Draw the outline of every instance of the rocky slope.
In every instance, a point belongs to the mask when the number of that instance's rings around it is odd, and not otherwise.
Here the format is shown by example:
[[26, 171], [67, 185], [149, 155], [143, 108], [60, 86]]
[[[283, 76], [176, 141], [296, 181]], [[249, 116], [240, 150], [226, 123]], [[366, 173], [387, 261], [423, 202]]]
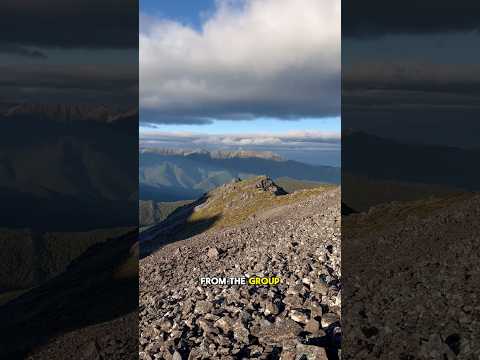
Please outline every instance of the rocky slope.
[[480, 229], [478, 220], [480, 216], [480, 196], [473, 194], [407, 202], [396, 202], [371, 208], [368, 213], [350, 215], [342, 220], [342, 247], [349, 250], [343, 253], [343, 319], [342, 324], [344, 333], [343, 348], [346, 359], [478, 359], [480, 355], [479, 335], [480, 331], [480, 267], [478, 262]]
[[[341, 278], [340, 261], [340, 188], [322, 188], [316, 191], [308, 190], [286, 195], [267, 178], [232, 183], [218, 189], [197, 207], [196, 214], [210, 214], [216, 219], [209, 229], [195, 236], [164, 245], [158, 250], [140, 261], [140, 359], [245, 359], [249, 358], [268, 359], [334, 359], [339, 357], [340, 337]], [[200, 278], [204, 276], [238, 277], [269, 276], [278, 275], [282, 281], [276, 286], [226, 285], [201, 285]], [[249, 205], [256, 202], [258, 210], [252, 213]], [[240, 217], [231, 216], [242, 213]]]

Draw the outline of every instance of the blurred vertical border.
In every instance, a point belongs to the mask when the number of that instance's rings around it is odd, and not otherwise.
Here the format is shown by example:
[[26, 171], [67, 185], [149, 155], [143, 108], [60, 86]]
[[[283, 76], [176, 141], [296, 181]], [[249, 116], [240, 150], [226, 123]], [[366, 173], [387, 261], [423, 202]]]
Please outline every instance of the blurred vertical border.
[[137, 337], [138, 317], [138, 249], [137, 245], [138, 223], [138, 0], [19, 1], [7, 0], [0, 4], [2, 19], [0, 26], [0, 239], [0, 359], [98, 359], [132, 359], [138, 357]]
[[478, 120], [480, 98], [479, 51], [480, 3], [473, 1], [442, 3], [431, 1], [384, 2], [374, 1], [343, 1], [342, 6], [342, 171], [342, 274], [344, 285], [342, 293], [342, 358], [347, 359], [471, 359], [480, 357], [480, 301], [478, 297], [480, 273], [478, 265], [480, 196], [479, 146], [480, 124]]

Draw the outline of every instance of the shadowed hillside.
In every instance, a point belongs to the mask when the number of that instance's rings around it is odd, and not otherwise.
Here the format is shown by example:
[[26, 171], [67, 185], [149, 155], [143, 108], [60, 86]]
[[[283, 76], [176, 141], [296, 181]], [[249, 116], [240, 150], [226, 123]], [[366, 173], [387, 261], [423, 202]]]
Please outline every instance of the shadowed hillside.
[[[23, 359], [32, 350], [58, 336], [77, 329], [95, 324], [114, 321], [136, 310], [138, 298], [135, 291], [138, 281], [138, 253], [136, 249], [137, 232], [133, 231], [126, 235], [108, 240], [91, 247], [71, 263], [64, 272], [34, 288], [0, 308], [0, 331], [2, 338], [0, 353], [8, 359]], [[136, 338], [131, 336], [120, 341], [130, 342]], [[63, 356], [70, 358], [76, 355], [72, 352]], [[136, 346], [135, 341], [128, 346]]]
[[188, 204], [193, 201], [188, 200], [172, 202], [155, 202], [151, 200], [147, 201], [139, 200], [139, 223], [140, 227], [147, 227], [162, 221], [166, 219], [173, 211], [180, 207]]
[[0, 140], [3, 148], [0, 154], [0, 226], [11, 228], [30, 228], [47, 231], [83, 231], [101, 228], [135, 225], [133, 213], [137, 196], [135, 192], [137, 180], [136, 176], [124, 173], [126, 168], [137, 168], [138, 158], [125, 144], [134, 144], [138, 142], [136, 138], [138, 113], [136, 111], [120, 112], [105, 107], [64, 105], [23, 105], [11, 105], [0, 113]]
[[346, 132], [342, 138], [342, 150], [350, 155], [343, 159], [342, 166], [345, 173], [369, 177], [376, 180], [441, 185], [447, 187], [462, 188], [468, 190], [480, 190], [480, 169], [475, 165], [480, 155], [480, 149], [466, 149], [447, 146], [441, 146], [400, 143], [396, 141], [382, 138], [362, 132]]

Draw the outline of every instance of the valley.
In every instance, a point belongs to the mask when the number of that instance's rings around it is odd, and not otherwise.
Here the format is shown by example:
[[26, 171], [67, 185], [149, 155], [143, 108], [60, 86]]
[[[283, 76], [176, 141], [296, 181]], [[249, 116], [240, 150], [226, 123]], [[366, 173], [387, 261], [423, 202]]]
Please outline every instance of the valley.
[[234, 152], [197, 150], [189, 151], [183, 150], [157, 149], [147, 148], [141, 149], [139, 162], [140, 200], [152, 200], [158, 202], [167, 202], [196, 199], [206, 192], [223, 184], [238, 178], [245, 179], [266, 174], [276, 181], [283, 179], [290, 182], [295, 187], [291, 179], [305, 182], [339, 184], [340, 180], [340, 168], [328, 166], [317, 166], [306, 164], [296, 161], [286, 160], [272, 153], [258, 152]]

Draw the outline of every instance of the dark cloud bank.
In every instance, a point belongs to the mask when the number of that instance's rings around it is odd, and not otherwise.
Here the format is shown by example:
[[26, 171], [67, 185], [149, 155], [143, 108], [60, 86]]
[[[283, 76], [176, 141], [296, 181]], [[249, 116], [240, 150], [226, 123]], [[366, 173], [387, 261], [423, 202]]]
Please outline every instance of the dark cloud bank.
[[[480, 3], [472, 1], [442, 3], [434, 1], [385, 2], [376, 0], [366, 3], [352, 1], [342, 6], [343, 13], [342, 30], [344, 38], [342, 49], [342, 125], [344, 129], [353, 128], [406, 142], [429, 144], [443, 144], [461, 147], [477, 147], [474, 134], [478, 133], [477, 117], [480, 106], [480, 84], [479, 69], [480, 51], [473, 50], [480, 39]], [[394, 57], [389, 56], [385, 43], [386, 38], [391, 49], [397, 49]], [[447, 35], [456, 39], [444, 41]]]
[[73, 0], [69, 1], [55, 0], [46, 2], [31, 0], [20, 1], [16, 0], [3, 0], [0, 6], [2, 17], [0, 24], [0, 44], [20, 44], [26, 46], [72, 48], [136, 48], [138, 43], [138, 17], [131, 14], [138, 14], [138, 2], [127, 0]]
[[433, 0], [419, 1], [412, 0], [397, 2], [375, 0], [367, 2], [351, 1], [343, 2], [342, 35], [348, 37], [375, 37], [388, 34], [409, 34], [413, 35], [463, 31], [478, 31], [480, 27], [480, 2], [473, 0], [450, 2], [441, 2]]
[[[133, 92], [138, 92], [138, 63], [134, 61], [122, 67], [119, 63], [126, 62], [110, 51], [115, 49], [124, 51], [125, 57], [138, 58], [138, 2], [127, 0], [79, 0], [67, 1], [55, 0], [47, 2], [29, 0], [21, 1], [7, 0], [0, 3], [0, 11], [2, 18], [0, 25], [0, 56], [4, 57], [4, 63], [1, 68], [0, 95], [3, 101], [25, 103], [128, 103], [132, 104]], [[78, 51], [74, 65], [68, 58], [70, 49]]]

